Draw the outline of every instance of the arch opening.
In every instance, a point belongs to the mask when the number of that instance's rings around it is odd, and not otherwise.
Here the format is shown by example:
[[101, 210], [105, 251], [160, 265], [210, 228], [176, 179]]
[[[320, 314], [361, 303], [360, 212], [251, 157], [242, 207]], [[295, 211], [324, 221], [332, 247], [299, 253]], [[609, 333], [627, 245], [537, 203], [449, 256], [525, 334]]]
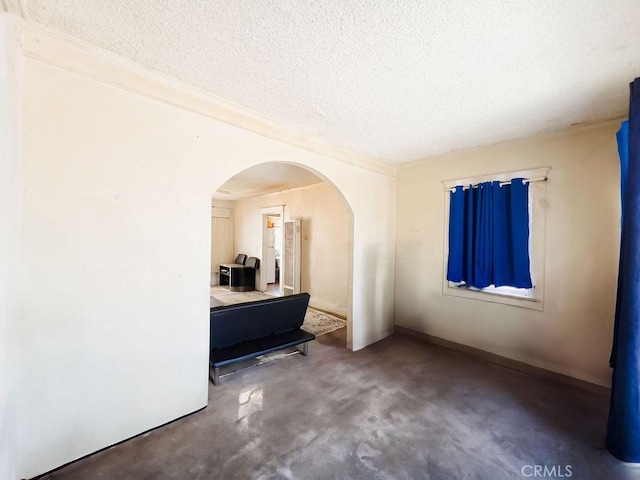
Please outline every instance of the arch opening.
[[311, 295], [310, 308], [346, 321], [346, 347], [352, 347], [353, 264], [353, 211], [344, 195], [332, 181], [320, 172], [305, 165], [288, 162], [263, 162], [240, 171], [222, 184], [212, 195], [211, 254], [211, 273], [212, 305], [219, 304], [214, 294], [222, 292], [218, 280], [220, 264], [231, 261], [239, 254], [260, 258], [260, 268], [256, 271], [255, 291], [278, 296], [296, 292], [295, 285], [290, 282], [295, 268], [286, 261], [284, 225], [291, 221], [300, 221], [299, 262], [295, 266], [299, 267], [298, 291], [306, 291]]

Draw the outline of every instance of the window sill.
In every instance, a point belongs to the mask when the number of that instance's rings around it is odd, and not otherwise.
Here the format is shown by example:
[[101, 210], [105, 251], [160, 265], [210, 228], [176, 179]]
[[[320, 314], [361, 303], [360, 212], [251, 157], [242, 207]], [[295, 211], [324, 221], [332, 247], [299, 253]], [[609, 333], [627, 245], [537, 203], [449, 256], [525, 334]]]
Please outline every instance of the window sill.
[[535, 298], [528, 298], [520, 296], [489, 292], [478, 291], [455, 287], [450, 287], [446, 281], [443, 290], [443, 295], [470, 299], [519, 307], [540, 311], [544, 311], [544, 303], [541, 299]]

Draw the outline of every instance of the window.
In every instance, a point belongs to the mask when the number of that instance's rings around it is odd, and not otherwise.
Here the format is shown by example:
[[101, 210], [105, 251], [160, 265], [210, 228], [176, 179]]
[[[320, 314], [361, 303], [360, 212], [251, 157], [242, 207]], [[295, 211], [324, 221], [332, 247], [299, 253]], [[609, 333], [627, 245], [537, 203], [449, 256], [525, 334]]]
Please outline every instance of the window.
[[[518, 306], [539, 310], [543, 310], [544, 278], [544, 254], [546, 181], [528, 182], [528, 196], [524, 196], [520, 206], [528, 210], [529, 223], [520, 227], [520, 232], [528, 235], [528, 264], [523, 271], [530, 280], [530, 285], [521, 274], [514, 280], [512, 273], [507, 275], [508, 279], [498, 276], [498, 287], [494, 283], [493, 269], [490, 276], [465, 282], [466, 272], [461, 275], [459, 264], [450, 271], [449, 258], [449, 235], [451, 199], [450, 192], [454, 187], [462, 185], [476, 185], [486, 182], [499, 182], [503, 184], [517, 178], [534, 179], [546, 179], [549, 167], [452, 180], [443, 182], [445, 189], [445, 220], [443, 294], [447, 295]], [[513, 265], [509, 265], [506, 271], [513, 272]], [[459, 202], [461, 191], [453, 202]], [[460, 258], [454, 258], [453, 262], [461, 262]], [[458, 281], [447, 281], [448, 273], [450, 278]], [[452, 248], [458, 248], [455, 241]], [[522, 217], [526, 218], [527, 210]], [[454, 235], [458, 235], [454, 227]]]

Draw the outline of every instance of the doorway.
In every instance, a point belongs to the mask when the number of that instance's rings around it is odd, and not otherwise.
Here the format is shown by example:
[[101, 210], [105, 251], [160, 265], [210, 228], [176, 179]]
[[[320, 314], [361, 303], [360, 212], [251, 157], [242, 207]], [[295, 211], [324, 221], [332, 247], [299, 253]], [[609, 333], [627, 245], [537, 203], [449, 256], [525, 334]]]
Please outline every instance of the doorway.
[[[299, 165], [277, 162], [268, 162], [250, 167], [229, 179], [214, 194], [214, 201], [226, 201], [233, 215], [233, 255], [228, 262], [240, 254], [258, 258], [260, 262], [255, 281], [256, 291], [246, 296], [287, 295], [301, 290], [311, 294], [310, 309], [336, 318], [347, 324], [347, 342], [350, 346], [351, 331], [353, 220], [351, 208], [335, 185], [315, 172]], [[293, 224], [295, 228], [293, 255], [288, 255], [286, 227]], [[293, 258], [292, 273], [298, 270], [300, 275], [289, 278], [287, 267]]]
[[[262, 268], [262, 272], [264, 275], [264, 287], [260, 290], [274, 296], [283, 296], [283, 290], [281, 280], [281, 273], [283, 245], [283, 236], [284, 206], [280, 206], [262, 210], [262, 257], [263, 261]], [[265, 210], [271, 210], [271, 212], [265, 212]]]

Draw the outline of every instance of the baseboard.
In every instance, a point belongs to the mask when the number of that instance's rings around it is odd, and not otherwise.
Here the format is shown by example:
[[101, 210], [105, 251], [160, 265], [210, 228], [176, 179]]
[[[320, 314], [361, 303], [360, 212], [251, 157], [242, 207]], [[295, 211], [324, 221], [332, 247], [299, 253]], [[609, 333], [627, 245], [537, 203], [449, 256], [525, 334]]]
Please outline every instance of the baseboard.
[[514, 370], [552, 381], [569, 385], [592, 392], [609, 396], [610, 392], [609, 388], [562, 374], [531, 365], [469, 346], [458, 343], [396, 325], [394, 328], [395, 333], [406, 335], [427, 343], [440, 346], [448, 349], [471, 355], [489, 363], [496, 364]]
[[172, 420], [166, 422], [160, 425], [156, 426], [107, 446], [73, 460], [48, 471], [31, 478], [31, 480], [38, 480], [50, 475], [70, 465], [109, 449], [133, 439], [147, 434], [153, 431], [161, 428], [195, 414], [203, 410], [208, 407], [208, 403], [206, 405]]
[[344, 320], [347, 320], [346, 312], [346, 308], [343, 313], [339, 313], [323, 306], [319, 306], [311, 303], [309, 303], [309, 307], [315, 310], [331, 315]]

